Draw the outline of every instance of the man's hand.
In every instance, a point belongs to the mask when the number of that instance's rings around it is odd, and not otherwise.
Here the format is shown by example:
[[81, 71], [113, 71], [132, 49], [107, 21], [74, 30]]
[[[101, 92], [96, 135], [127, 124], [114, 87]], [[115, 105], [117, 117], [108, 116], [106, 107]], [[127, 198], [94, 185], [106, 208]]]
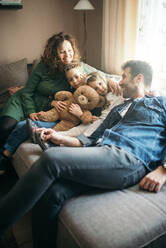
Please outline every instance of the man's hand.
[[35, 130], [38, 132], [38, 131], [40, 132], [40, 136], [43, 141], [46, 142], [47, 140], [51, 140], [53, 143], [58, 145], [62, 143], [61, 142], [63, 135], [57, 134], [59, 133], [54, 130], [50, 128], [40, 128]]
[[83, 113], [79, 105], [77, 104], [71, 104], [69, 108], [69, 112], [76, 116], [76, 117], [80, 118], [81, 117]]
[[40, 132], [40, 136], [43, 141], [46, 142], [47, 140], [51, 140], [51, 142], [57, 145], [60, 145], [72, 147], [81, 147], [82, 145], [81, 143], [77, 138], [64, 135], [59, 133], [52, 129], [48, 128], [38, 128], [40, 129], [36, 129], [36, 132]]
[[149, 191], [159, 192], [161, 188], [166, 181], [166, 169], [165, 169], [161, 166], [160, 165], [157, 169], [149, 173], [141, 180], [139, 184], [141, 188]]
[[150, 91], [145, 90], [145, 94], [151, 96], [160, 96], [160, 93], [156, 90], [148, 90]]

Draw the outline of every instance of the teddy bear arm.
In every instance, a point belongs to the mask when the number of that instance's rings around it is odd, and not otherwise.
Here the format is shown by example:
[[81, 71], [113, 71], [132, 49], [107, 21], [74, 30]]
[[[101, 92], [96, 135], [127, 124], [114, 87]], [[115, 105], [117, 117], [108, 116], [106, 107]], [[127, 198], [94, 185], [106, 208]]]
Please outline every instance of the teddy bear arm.
[[45, 111], [42, 111], [42, 112], [38, 114], [38, 117], [40, 121], [46, 121], [50, 122], [55, 121], [59, 119], [59, 114], [57, 110], [55, 109], [57, 108], [52, 108], [51, 110], [43, 112]]
[[80, 116], [80, 120], [85, 124], [88, 124], [92, 122], [92, 115], [90, 111], [84, 111], [81, 117]]
[[79, 121], [72, 121], [62, 120], [57, 124], [55, 125], [53, 129], [56, 131], [66, 131], [78, 125], [79, 123]]

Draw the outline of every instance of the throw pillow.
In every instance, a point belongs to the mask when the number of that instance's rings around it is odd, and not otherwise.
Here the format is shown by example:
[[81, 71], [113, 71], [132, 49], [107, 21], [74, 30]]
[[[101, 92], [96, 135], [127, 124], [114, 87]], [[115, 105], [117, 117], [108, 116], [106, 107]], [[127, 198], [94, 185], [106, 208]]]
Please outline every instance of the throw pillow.
[[25, 85], [28, 78], [27, 65], [27, 60], [25, 57], [24, 59], [8, 64], [1, 64], [0, 67], [0, 104], [2, 104], [6, 101], [9, 96], [8, 88], [11, 87], [16, 87], [23, 86]]

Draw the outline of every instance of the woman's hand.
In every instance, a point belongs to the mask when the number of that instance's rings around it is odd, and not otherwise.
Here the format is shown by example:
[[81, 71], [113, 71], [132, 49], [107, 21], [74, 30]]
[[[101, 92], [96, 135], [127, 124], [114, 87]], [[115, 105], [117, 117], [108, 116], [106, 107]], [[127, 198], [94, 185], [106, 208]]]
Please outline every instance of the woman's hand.
[[118, 95], [122, 95], [122, 90], [118, 83], [113, 81], [114, 80], [108, 79], [107, 78], [107, 82], [109, 91], [113, 92], [112, 93], [112, 94], [116, 94], [118, 97]]
[[66, 110], [66, 103], [62, 101], [57, 101], [53, 100], [51, 103], [51, 106], [56, 108], [57, 111], [60, 112], [64, 110], [65, 108]]
[[12, 87], [8, 88], [9, 93], [10, 95], [14, 95], [17, 91], [24, 87], [25, 86], [19, 86], [17, 87]]
[[29, 115], [30, 119], [33, 119], [31, 120], [35, 121], [39, 120], [38, 115], [38, 113], [32, 113]]
[[80, 118], [81, 117], [83, 113], [79, 105], [77, 104], [71, 104], [69, 108], [69, 112], [76, 116], [76, 117]]
[[159, 192], [161, 188], [166, 181], [166, 169], [162, 167], [164, 166], [159, 166], [158, 168], [153, 171], [149, 173], [141, 180], [139, 184], [141, 188], [149, 191]]

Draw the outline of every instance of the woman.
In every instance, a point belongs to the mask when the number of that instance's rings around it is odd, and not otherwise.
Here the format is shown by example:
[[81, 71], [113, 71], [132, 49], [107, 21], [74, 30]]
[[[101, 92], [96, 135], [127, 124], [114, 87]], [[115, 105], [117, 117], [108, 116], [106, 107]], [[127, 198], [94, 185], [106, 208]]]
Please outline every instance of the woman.
[[[19, 121], [25, 120], [26, 118], [30, 118], [35, 121], [38, 120], [37, 113], [41, 111], [46, 111], [50, 109], [54, 94], [58, 91], [65, 90], [70, 90], [70, 87], [66, 80], [63, 68], [64, 65], [69, 64], [74, 61], [79, 61], [80, 58], [79, 53], [77, 46], [76, 41], [71, 35], [61, 32], [56, 34], [49, 38], [45, 47], [43, 55], [41, 57], [40, 62], [32, 73], [25, 87], [14, 94], [8, 101], [5, 105], [1, 113], [0, 120], [0, 145], [3, 145], [6, 139], [10, 133]], [[89, 72], [85, 65], [85, 71]]]

